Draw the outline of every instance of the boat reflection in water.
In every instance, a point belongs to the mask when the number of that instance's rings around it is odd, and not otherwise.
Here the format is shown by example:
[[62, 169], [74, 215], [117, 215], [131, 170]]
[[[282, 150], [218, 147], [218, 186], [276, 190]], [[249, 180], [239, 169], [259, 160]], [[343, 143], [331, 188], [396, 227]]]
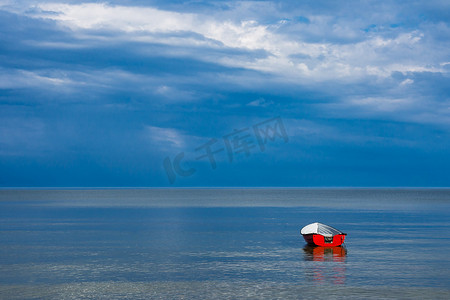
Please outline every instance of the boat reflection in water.
[[326, 247], [306, 245], [303, 249], [304, 251], [304, 259], [310, 266], [306, 268], [307, 277], [312, 279], [314, 282], [321, 283], [344, 284], [346, 275], [345, 262], [347, 252], [346, 248], [342, 246], [334, 247]]

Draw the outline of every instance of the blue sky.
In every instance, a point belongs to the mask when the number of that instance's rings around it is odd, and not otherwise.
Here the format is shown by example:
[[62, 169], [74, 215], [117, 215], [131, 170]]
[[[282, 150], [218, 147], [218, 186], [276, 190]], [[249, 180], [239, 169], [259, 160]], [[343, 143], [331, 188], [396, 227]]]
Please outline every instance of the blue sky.
[[[52, 1], [0, 1], [0, 187], [105, 187], [304, 186], [450, 186], [450, 180], [450, 38], [450, 1], [123, 1], [90, 2]], [[286, 136], [279, 134], [267, 140], [264, 151], [258, 146], [253, 126], [276, 117], [285, 128]], [[227, 152], [225, 136], [233, 135], [235, 129], [240, 131], [239, 140], [253, 145], [247, 152], [236, 147]], [[185, 176], [173, 171], [172, 184], [164, 164], [165, 159], [173, 166], [174, 160], [181, 152], [183, 156], [179, 165]], [[215, 169], [200, 148], [214, 139], [214, 150], [224, 149], [214, 154]]]

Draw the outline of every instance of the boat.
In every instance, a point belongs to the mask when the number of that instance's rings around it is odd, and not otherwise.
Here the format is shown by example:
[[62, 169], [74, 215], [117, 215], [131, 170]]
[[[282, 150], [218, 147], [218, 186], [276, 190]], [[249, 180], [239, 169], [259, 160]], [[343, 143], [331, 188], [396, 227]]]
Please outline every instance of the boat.
[[307, 225], [301, 229], [301, 233], [307, 243], [311, 245], [329, 247], [334, 247], [342, 245], [344, 241], [347, 234], [340, 231], [330, 226], [318, 222]]

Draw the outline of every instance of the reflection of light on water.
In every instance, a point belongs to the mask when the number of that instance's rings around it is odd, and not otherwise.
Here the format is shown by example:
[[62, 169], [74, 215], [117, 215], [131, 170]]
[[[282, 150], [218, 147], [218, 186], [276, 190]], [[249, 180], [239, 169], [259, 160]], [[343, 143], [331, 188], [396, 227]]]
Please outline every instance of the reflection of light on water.
[[312, 277], [313, 282], [322, 283], [344, 284], [346, 275], [345, 262], [346, 254], [347, 252], [345, 247], [324, 247], [307, 245], [303, 248], [305, 261], [310, 262], [312, 267], [307, 268], [307, 277]]

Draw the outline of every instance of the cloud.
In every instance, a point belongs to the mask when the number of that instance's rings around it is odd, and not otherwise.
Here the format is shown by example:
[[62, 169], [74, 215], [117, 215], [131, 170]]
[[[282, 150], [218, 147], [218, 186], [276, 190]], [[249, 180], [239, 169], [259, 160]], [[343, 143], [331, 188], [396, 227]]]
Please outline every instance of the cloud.
[[274, 102], [269, 100], [269, 101], [263, 98], [259, 98], [255, 100], [248, 103], [247, 106], [260, 107], [261, 107], [265, 108], [274, 104]]
[[[63, 48], [105, 45], [115, 42], [165, 45], [164, 54], [176, 57], [189, 57], [229, 67], [249, 69], [269, 73], [288, 81], [293, 84], [300, 81], [304, 84], [330, 81], [357, 82], [374, 78], [388, 78], [395, 72], [429, 72], [448, 73], [443, 64], [448, 58], [444, 47], [434, 48], [429, 45], [435, 41], [429, 38], [430, 29], [398, 29], [392, 34], [385, 35], [386, 30], [368, 33], [361, 29], [364, 22], [361, 17], [355, 21], [319, 14], [311, 9], [305, 11], [308, 16], [272, 20], [268, 24], [265, 19], [264, 10], [277, 8], [271, 4], [237, 4], [225, 11], [226, 19], [217, 13], [208, 14], [203, 11], [199, 13], [170, 11], [152, 7], [111, 5], [104, 3], [67, 4], [61, 3], [39, 3], [31, 10], [25, 10], [24, 14], [34, 18], [54, 21], [60, 24], [60, 28], [69, 27], [73, 33], [72, 43], [64, 41], [29, 40], [28, 43], [48, 47]], [[327, 38], [312, 40], [307, 35], [316, 31], [322, 35], [331, 28], [334, 41]], [[239, 8], [253, 14], [244, 19], [240, 19]], [[395, 21], [390, 18], [379, 17], [383, 22]], [[255, 51], [262, 51], [265, 55], [255, 57]], [[137, 48], [141, 55], [146, 55], [143, 47]], [[423, 55], [432, 49], [434, 55]], [[276, 16], [287, 12], [275, 11]], [[254, 14], [255, 9], [260, 15]]]
[[171, 128], [165, 128], [154, 126], [148, 125], [144, 127], [144, 135], [153, 143], [158, 145], [162, 145], [166, 148], [179, 150], [186, 147], [185, 138], [178, 130]]
[[[334, 80], [359, 80], [363, 77], [388, 77], [394, 72], [446, 72], [441, 66], [445, 54], [435, 50], [435, 55], [423, 57], [424, 49], [430, 49], [427, 41], [423, 41], [424, 33], [417, 29], [398, 33], [392, 37], [386, 37], [382, 34], [365, 34], [361, 28], [361, 20], [352, 23], [348, 20], [342, 21], [323, 15], [308, 15], [309, 24], [305, 24], [300, 19], [289, 21], [293, 27], [306, 27], [298, 32], [294, 29], [289, 35], [280, 33], [280, 21], [273, 24], [263, 24], [254, 19], [234, 20], [225, 20], [204, 14], [168, 11], [149, 7], [138, 7], [91, 3], [87, 4], [74, 4], [42, 3], [36, 6], [40, 9], [28, 15], [33, 17], [53, 20], [72, 29], [79, 38], [90, 40], [105, 41], [112, 39], [121, 39], [146, 43], [155, 43], [176, 46], [218, 49], [222, 48], [239, 49], [250, 51], [261, 50], [269, 54], [265, 57], [249, 60], [248, 57], [231, 56], [213, 57], [217, 62], [226, 66], [239, 67], [272, 73], [292, 81], [303, 80], [320, 82]], [[303, 32], [324, 32], [323, 28], [332, 28], [330, 35], [340, 42], [346, 39], [346, 43], [331, 43], [327, 41], [309, 41]], [[207, 59], [208, 57], [195, 56], [199, 59]], [[285, 27], [287, 22], [281, 22]]]
[[39, 74], [35, 72], [31, 72], [26, 70], [14, 69], [10, 69], [0, 68], [0, 89], [10, 89], [28, 87], [41, 87], [41, 88], [45, 86], [50, 87], [55, 87], [72, 83], [70, 79], [62, 78], [59, 73], [58, 76], [44, 75]]
[[[216, 138], [234, 128], [244, 128], [253, 122], [281, 115], [291, 136], [286, 155], [278, 159], [290, 162], [289, 155], [300, 159], [308, 155], [324, 165], [342, 159], [341, 164], [352, 161], [352, 156], [361, 149], [361, 163], [369, 148], [402, 153], [402, 149], [440, 149], [440, 157], [449, 156], [444, 148], [450, 127], [449, 48], [448, 2], [443, 1], [381, 2], [375, 1], [317, 2], [289, 0], [279, 1], [111, 1], [100, 3], [72, 1], [0, 1], [0, 99], [4, 153], [31, 154], [33, 150], [54, 149], [48, 153], [59, 152], [60, 161], [94, 162], [114, 169], [118, 161], [124, 169], [148, 159], [148, 165], [160, 166], [159, 156], [175, 154], [179, 151], [191, 151], [211, 138]], [[268, 156], [267, 162], [277, 160]], [[295, 156], [297, 149], [303, 156]]]

